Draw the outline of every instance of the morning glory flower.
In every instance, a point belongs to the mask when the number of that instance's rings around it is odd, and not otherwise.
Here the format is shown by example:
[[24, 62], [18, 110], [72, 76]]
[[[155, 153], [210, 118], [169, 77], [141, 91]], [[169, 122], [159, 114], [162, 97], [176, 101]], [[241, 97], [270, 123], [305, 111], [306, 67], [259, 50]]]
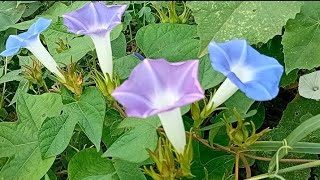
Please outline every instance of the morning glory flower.
[[77, 10], [63, 15], [64, 23], [68, 28], [69, 31], [77, 34], [86, 35], [90, 36], [94, 43], [96, 50], [100, 66], [103, 73], [106, 79], [108, 79], [106, 74], [108, 73], [112, 79], [113, 72], [112, 53], [110, 37], [110, 33], [115, 26], [121, 23], [121, 18], [127, 6], [125, 5], [115, 5], [107, 6], [101, 2], [92, 2], [94, 3], [89, 3]]
[[246, 96], [257, 101], [265, 101], [273, 99], [279, 93], [279, 84], [281, 76], [283, 72], [283, 66], [275, 59], [261, 54], [253, 48], [244, 40], [233, 40], [222, 43], [211, 42], [208, 46], [211, 63], [214, 69], [222, 73], [227, 77], [214, 95], [210, 102], [211, 106], [213, 102], [213, 108], [217, 107], [223, 103], [239, 89], [246, 94]]
[[310, 99], [319, 100], [320, 98], [320, 71], [316, 71], [299, 77], [299, 84], [298, 89], [299, 93], [302, 97]]
[[52, 21], [44, 18], [39, 18], [35, 23], [31, 25], [29, 29], [25, 32], [17, 35], [10, 35], [6, 42], [6, 50], [3, 51], [0, 55], [4, 57], [8, 56], [12, 56], [16, 54], [19, 50], [21, 48], [27, 48], [45, 67], [50, 71], [59, 77], [60, 79], [65, 80], [64, 76], [63, 75], [60, 71], [57, 64], [53, 58], [43, 45], [40, 40], [40, 33], [44, 31], [48, 28]]
[[158, 115], [165, 132], [172, 145], [179, 153], [183, 153], [186, 142], [185, 131], [182, 118], [181, 116], [180, 107], [186, 105], [204, 98], [204, 92], [198, 80], [198, 60], [191, 60], [175, 63], [170, 63], [163, 59], [158, 59], [154, 60], [148, 59], [144, 59], [141, 63], [136, 66], [131, 73], [130, 77], [120, 86], [113, 91], [112, 96], [121, 104], [126, 108], [126, 112], [129, 117], [134, 117], [145, 118], [154, 115]]

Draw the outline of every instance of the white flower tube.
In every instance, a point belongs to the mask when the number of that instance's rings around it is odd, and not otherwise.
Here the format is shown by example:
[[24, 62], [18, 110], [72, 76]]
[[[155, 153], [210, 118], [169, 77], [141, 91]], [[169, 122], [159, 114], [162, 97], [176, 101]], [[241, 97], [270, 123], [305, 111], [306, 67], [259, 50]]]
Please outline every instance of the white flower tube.
[[107, 81], [107, 78], [108, 80], [106, 73], [107, 75], [107, 72], [112, 80], [113, 72], [113, 61], [111, 45], [110, 36], [110, 32], [109, 32], [104, 36], [91, 36], [95, 46], [98, 59], [101, 69]]
[[53, 58], [43, 45], [38, 36], [38, 38], [28, 42], [28, 44], [26, 47], [46, 68], [57, 76], [64, 81], [65, 81], [65, 79], [62, 73], [59, 71], [58, 66], [54, 59]]
[[160, 119], [161, 123], [168, 138], [171, 143], [178, 153], [183, 154], [186, 143], [186, 139], [185, 130], [181, 114], [180, 108], [177, 108], [170, 111], [159, 113], [158, 115]]
[[222, 104], [234, 94], [239, 88], [227, 78], [221, 85], [216, 92], [212, 98], [209, 102], [207, 107], [211, 107], [215, 108], [221, 105]]

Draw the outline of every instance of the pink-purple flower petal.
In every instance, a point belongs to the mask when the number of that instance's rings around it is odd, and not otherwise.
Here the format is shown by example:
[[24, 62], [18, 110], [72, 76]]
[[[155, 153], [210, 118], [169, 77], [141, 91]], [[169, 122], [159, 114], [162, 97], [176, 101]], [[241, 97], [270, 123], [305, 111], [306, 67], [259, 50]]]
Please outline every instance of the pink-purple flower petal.
[[69, 31], [76, 34], [93, 35], [103, 35], [110, 31], [117, 25], [121, 23], [121, 18], [127, 6], [125, 5], [116, 5], [108, 6], [101, 2], [92, 2], [87, 4], [81, 8], [77, 10], [63, 15], [64, 23], [68, 28]]
[[204, 92], [198, 80], [198, 60], [192, 60], [176, 63], [170, 63], [163, 59], [158, 59], [154, 60], [150, 59], [145, 59], [134, 68], [128, 80], [127, 80], [112, 93], [113, 97], [125, 107], [128, 116], [145, 118], [162, 112], [169, 111], [182, 106], [186, 105], [204, 98]]

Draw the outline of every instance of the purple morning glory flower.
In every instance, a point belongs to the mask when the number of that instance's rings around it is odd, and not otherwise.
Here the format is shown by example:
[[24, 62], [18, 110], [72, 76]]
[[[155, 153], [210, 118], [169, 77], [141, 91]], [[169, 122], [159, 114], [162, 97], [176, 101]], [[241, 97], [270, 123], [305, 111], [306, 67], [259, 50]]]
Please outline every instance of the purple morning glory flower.
[[204, 92], [198, 80], [198, 60], [192, 60], [176, 63], [170, 63], [163, 59], [158, 59], [154, 60], [148, 59], [144, 59], [141, 63], [136, 66], [131, 73], [130, 77], [120, 86], [116, 88], [112, 94], [113, 97], [126, 108], [126, 112], [129, 117], [135, 117], [144, 118], [154, 115], [158, 115], [168, 138], [179, 153], [183, 153], [185, 144], [186, 144], [185, 132], [180, 110], [180, 107], [186, 105], [204, 98]]
[[94, 3], [89, 3], [77, 10], [63, 15], [64, 23], [68, 28], [69, 31], [78, 34], [86, 35], [90, 36], [94, 43], [96, 50], [100, 66], [103, 73], [107, 79], [106, 73], [108, 73], [112, 79], [113, 71], [112, 54], [110, 37], [110, 33], [115, 26], [121, 23], [121, 18], [127, 6], [125, 5], [117, 5], [107, 6], [101, 2], [92, 2]]
[[45, 48], [41, 42], [39, 37], [40, 33], [44, 31], [48, 28], [52, 21], [44, 18], [39, 18], [35, 23], [31, 25], [29, 29], [25, 32], [17, 35], [10, 35], [6, 42], [6, 50], [4, 50], [1, 54], [0, 52], [0, 56], [12, 56], [16, 54], [19, 50], [21, 48], [27, 48], [48, 70], [52, 72], [56, 75], [61, 79], [63, 80], [65, 79], [61, 72], [59, 70], [58, 66], [53, 58]]
[[222, 104], [239, 89], [245, 93], [248, 97], [257, 101], [265, 101], [273, 99], [279, 93], [279, 84], [283, 71], [283, 66], [275, 59], [261, 54], [253, 48], [244, 40], [233, 40], [222, 43], [211, 42], [208, 47], [210, 56], [211, 63], [214, 69], [224, 74], [227, 78], [219, 88], [209, 103], [214, 103], [214, 108]]

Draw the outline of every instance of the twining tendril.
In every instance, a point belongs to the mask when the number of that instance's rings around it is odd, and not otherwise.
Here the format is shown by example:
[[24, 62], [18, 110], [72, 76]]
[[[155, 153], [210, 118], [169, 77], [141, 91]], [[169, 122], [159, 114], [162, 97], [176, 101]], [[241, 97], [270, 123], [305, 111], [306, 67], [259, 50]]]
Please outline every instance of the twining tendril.
[[285, 180], [285, 178], [281, 177], [283, 176], [278, 175], [279, 169], [279, 165], [280, 163], [279, 158], [279, 154], [282, 149], [284, 149], [286, 154], [288, 154], [288, 149], [294, 149], [290, 146], [288, 146], [287, 141], [285, 138], [283, 141], [283, 146], [278, 149], [276, 153], [276, 168], [275, 173], [270, 175], [269, 177], [272, 178], [277, 178], [283, 180]]

